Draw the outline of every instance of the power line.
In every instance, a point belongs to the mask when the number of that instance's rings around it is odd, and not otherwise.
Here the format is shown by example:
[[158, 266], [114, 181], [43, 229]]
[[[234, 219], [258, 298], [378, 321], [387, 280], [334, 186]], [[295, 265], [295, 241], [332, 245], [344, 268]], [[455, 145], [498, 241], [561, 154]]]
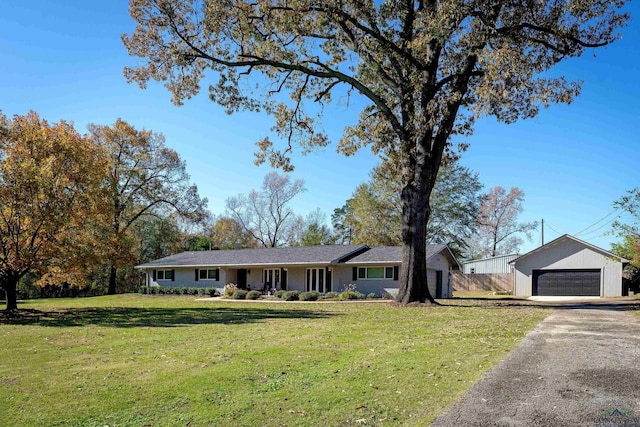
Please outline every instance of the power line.
[[545, 224], [547, 228], [551, 229], [553, 231], [559, 235], [563, 235], [565, 233], [561, 233], [556, 230], [548, 224], [548, 222], [545, 223]]
[[[618, 208], [614, 208], [614, 210], [610, 212], [606, 215], [594, 223], [590, 225], [582, 230], [574, 234], [575, 237], [577, 237], [596, 225], [602, 221], [606, 219], [613, 214], [617, 212]], [[614, 220], [609, 221], [610, 222]]]
[[[603, 228], [622, 216], [622, 214], [612, 218], [608, 221], [596, 228], [588, 232], [584, 233], [585, 234], [581, 237], [583, 238], [587, 237], [592, 234], [597, 232]], [[590, 237], [588, 238], [592, 238], [594, 237]]]

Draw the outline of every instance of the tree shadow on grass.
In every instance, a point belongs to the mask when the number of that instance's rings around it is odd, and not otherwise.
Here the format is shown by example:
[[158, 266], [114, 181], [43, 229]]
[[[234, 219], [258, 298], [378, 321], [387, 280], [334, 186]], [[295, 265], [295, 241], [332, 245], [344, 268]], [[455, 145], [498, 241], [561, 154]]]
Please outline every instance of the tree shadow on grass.
[[127, 308], [111, 307], [109, 308], [87, 308], [43, 311], [31, 309], [25, 309], [14, 312], [0, 312], [0, 324], [23, 325], [31, 325], [57, 327], [86, 326], [93, 325], [121, 328], [142, 327], [178, 327], [203, 324], [237, 324], [254, 323], [272, 319], [319, 319], [339, 315], [335, 313], [306, 310], [291, 310], [263, 308], [233, 307], [205, 308]]

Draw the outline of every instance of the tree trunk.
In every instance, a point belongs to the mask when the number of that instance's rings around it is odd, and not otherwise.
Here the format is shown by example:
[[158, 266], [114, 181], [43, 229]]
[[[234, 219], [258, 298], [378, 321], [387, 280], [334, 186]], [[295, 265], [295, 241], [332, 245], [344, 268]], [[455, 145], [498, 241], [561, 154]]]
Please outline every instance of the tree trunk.
[[6, 311], [12, 311], [17, 310], [17, 286], [18, 280], [13, 278], [9, 278], [5, 280], [5, 281], [2, 287], [5, 291], [6, 295]]
[[117, 268], [115, 265], [111, 265], [110, 270], [109, 283], [107, 295], [112, 295], [116, 294], [117, 274]]
[[427, 185], [431, 180], [425, 177], [429, 173], [423, 173], [421, 179], [414, 181], [411, 185], [407, 185], [403, 188], [401, 196], [403, 208], [402, 216], [402, 239], [403, 243], [402, 256], [402, 263], [400, 271], [400, 288], [396, 300], [403, 304], [416, 302], [437, 304], [429, 291], [427, 281], [426, 248], [426, 226], [430, 215], [429, 198], [431, 190]]

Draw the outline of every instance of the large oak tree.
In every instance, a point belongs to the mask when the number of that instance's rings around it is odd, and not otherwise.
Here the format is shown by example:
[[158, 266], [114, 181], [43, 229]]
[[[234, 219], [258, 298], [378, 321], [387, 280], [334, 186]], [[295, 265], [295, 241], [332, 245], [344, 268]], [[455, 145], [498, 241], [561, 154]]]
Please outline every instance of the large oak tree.
[[176, 105], [199, 92], [202, 79], [212, 79], [208, 96], [231, 112], [241, 110], [264, 111], [276, 117], [275, 133], [285, 140], [285, 149], [278, 149], [268, 138], [259, 142], [258, 161], [268, 161], [287, 170], [292, 167], [288, 153], [296, 144], [304, 151], [328, 144], [327, 136], [316, 126], [315, 114], [324, 110], [309, 108], [307, 102], [325, 104], [337, 95], [359, 96], [367, 102], [355, 126], [346, 126], [337, 150], [349, 155], [364, 145], [401, 167], [402, 230], [403, 256], [398, 301], [433, 301], [427, 286], [425, 247], [427, 222], [430, 214], [429, 199], [443, 154], [459, 135], [470, 135], [474, 118], [489, 114], [506, 123], [536, 115], [540, 107], [556, 102], [569, 103], [579, 92], [581, 84], [550, 74], [549, 69], [564, 59], [579, 56], [588, 48], [601, 47], [617, 39], [616, 30], [627, 22], [627, 15], [619, 11], [625, 0], [540, 1], [488, 0], [406, 1], [332, 0], [130, 0], [130, 14], [136, 22], [135, 32], [122, 38], [130, 54], [142, 58], [141, 64], [124, 69], [127, 79], [145, 87], [149, 80], [162, 81], [171, 92]]
[[0, 113], [0, 286], [6, 293], [8, 311], [17, 309], [16, 287], [20, 279], [30, 272], [42, 273], [43, 280], [56, 275], [62, 265], [67, 273], [62, 276], [67, 283], [72, 281], [82, 261], [77, 255], [92, 252], [91, 248], [85, 252], [85, 245], [92, 246], [85, 232], [85, 223], [97, 214], [96, 195], [104, 169], [104, 158], [99, 148], [93, 145], [89, 139], [80, 135], [71, 124], [63, 121], [51, 125], [35, 113], [31, 112], [24, 116], [17, 115], [10, 119]]
[[104, 258], [109, 262], [109, 275], [108, 294], [116, 294], [118, 269], [134, 261], [136, 240], [134, 225], [143, 218], [153, 216], [161, 218], [173, 213], [184, 220], [197, 222], [206, 217], [206, 200], [199, 197], [196, 186], [190, 183], [185, 163], [174, 150], [165, 146], [164, 135], [145, 130], [138, 130], [119, 118], [112, 126], [90, 124], [89, 130], [95, 144], [103, 149], [106, 154], [106, 172], [103, 184], [105, 202], [102, 211], [105, 226], [96, 230], [104, 249]]

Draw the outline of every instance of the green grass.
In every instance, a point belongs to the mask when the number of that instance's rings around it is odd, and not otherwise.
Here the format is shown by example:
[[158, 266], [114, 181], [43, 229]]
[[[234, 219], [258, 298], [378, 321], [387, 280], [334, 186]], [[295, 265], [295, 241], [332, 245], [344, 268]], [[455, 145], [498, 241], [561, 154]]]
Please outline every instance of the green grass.
[[0, 426], [250, 426], [425, 425], [507, 353], [549, 312], [539, 308], [482, 305], [401, 308], [381, 303], [344, 303], [322, 304], [198, 302], [188, 297], [163, 297], [124, 295], [96, 298], [28, 301], [20, 306], [26, 311], [18, 318], [0, 319]]

